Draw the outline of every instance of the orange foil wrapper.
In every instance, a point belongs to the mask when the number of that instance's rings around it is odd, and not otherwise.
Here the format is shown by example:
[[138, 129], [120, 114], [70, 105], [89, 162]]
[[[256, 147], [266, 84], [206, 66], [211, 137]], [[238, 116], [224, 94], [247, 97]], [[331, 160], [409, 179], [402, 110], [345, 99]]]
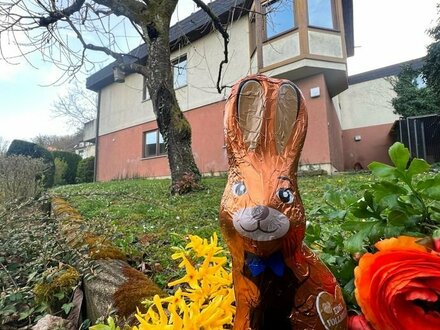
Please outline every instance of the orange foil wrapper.
[[271, 79], [261, 75], [253, 75], [236, 83], [226, 104], [224, 121], [226, 145], [229, 163], [229, 176], [221, 204], [220, 217], [221, 228], [232, 257], [232, 268], [237, 308], [234, 326], [235, 330], [260, 329], [280, 330], [287, 329], [346, 329], [347, 313], [341, 290], [331, 272], [303, 242], [305, 231], [305, 214], [297, 184], [297, 168], [307, 129], [307, 112], [303, 96], [297, 87], [288, 80]]

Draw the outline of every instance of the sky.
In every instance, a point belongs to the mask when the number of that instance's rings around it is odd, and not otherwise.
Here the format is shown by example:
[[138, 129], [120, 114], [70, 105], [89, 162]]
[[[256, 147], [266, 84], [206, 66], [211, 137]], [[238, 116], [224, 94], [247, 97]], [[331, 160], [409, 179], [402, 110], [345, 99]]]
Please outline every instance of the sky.
[[[426, 30], [435, 24], [437, 15], [436, 10], [436, 4], [439, 0], [357, 0], [353, 0], [354, 6], [354, 24], [355, 56], [348, 59], [348, 71], [350, 75], [421, 57], [426, 54], [426, 46], [432, 41], [426, 34]], [[6, 63], [0, 58], [0, 135], [4, 140], [23, 139], [28, 140], [38, 135], [62, 135], [74, 133], [74, 129], [67, 126], [61, 118], [54, 118], [51, 112], [52, 103], [60, 96], [66, 93], [69, 84], [53, 85], [61, 73], [52, 63], [42, 61], [38, 53], [31, 57], [33, 67], [22, 59], [15, 60], [14, 65]], [[173, 19], [182, 19], [195, 10], [197, 6], [190, 0], [180, 0], [179, 5]], [[14, 45], [10, 42], [3, 40], [3, 49], [10, 52], [14, 52]], [[81, 78], [85, 79], [86, 75]]]

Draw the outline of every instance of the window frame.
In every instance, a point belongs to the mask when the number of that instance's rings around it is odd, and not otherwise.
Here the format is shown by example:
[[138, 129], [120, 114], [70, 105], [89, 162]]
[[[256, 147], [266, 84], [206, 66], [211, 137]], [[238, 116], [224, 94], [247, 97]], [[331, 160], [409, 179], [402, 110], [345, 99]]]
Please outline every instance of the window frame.
[[[171, 61], [171, 64], [173, 68], [172, 74], [173, 72], [173, 86], [175, 90], [179, 89], [188, 85], [188, 61], [187, 54], [183, 54], [178, 56]], [[180, 63], [185, 62], [183, 61], [187, 62], [185, 64], [185, 80], [184, 84], [180, 85], [176, 85], [177, 80], [175, 78], [175, 69], [178, 68]]]
[[[160, 149], [160, 133], [158, 129], [153, 129], [155, 130], [144, 131], [142, 135], [142, 159], [148, 159], [166, 156], [168, 154], [164, 146], [164, 150], [161, 154]], [[156, 141], [155, 143], [156, 149], [156, 153], [153, 155], [148, 155], [147, 152], [147, 147], [148, 145], [146, 139], [148, 134], [152, 134], [150, 133], [156, 133], [155, 137]]]
[[[271, 40], [288, 33], [294, 30], [298, 29], [298, 21], [296, 3], [299, 0], [269, 0], [262, 3], [262, 7], [264, 15], [263, 24], [263, 41], [266, 41]], [[282, 2], [283, 1], [290, 1], [292, 4], [293, 16], [292, 14], [293, 20], [292, 24], [293, 23], [291, 27], [283, 31], [278, 33], [271, 36], [268, 36], [268, 30], [267, 17], [268, 19], [267, 11], [267, 7], [271, 4], [278, 2]]]
[[251, 57], [257, 49], [257, 40], [256, 21], [256, 15], [255, 13], [251, 13], [248, 23], [249, 25], [249, 46]]
[[313, 26], [310, 22], [309, 2], [311, 0], [307, 0], [306, 10], [307, 12], [307, 16], [306, 14], [307, 19], [307, 23], [308, 27], [316, 29], [318, 29], [330, 31], [338, 31], [338, 24], [336, 12], [337, 8], [336, 5], [335, 0], [327, 0], [331, 2], [331, 10], [332, 24], [333, 26], [331, 28], [322, 26], [314, 25]]

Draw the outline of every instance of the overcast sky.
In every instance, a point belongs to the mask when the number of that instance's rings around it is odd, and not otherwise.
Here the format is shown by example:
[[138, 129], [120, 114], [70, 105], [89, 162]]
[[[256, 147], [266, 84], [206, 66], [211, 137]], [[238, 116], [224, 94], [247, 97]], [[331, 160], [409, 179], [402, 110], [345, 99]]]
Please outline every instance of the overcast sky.
[[[426, 52], [426, 47], [431, 41], [426, 34], [426, 30], [435, 24], [436, 14], [436, 2], [440, 0], [354, 0], [354, 10], [355, 56], [348, 59], [348, 70], [350, 75], [424, 56]], [[39, 134], [56, 134], [61, 135], [74, 132], [63, 124], [62, 120], [52, 118], [50, 110], [51, 105], [58, 95], [66, 91], [66, 85], [43, 87], [55, 81], [57, 77], [57, 71], [52, 64], [39, 61], [34, 62], [38, 69], [32, 67], [22, 60], [17, 65], [9, 65], [0, 59], [0, 136], [9, 141], [16, 138], [29, 139]], [[181, 19], [196, 8], [191, 0], [180, 0], [178, 9], [175, 16]]]

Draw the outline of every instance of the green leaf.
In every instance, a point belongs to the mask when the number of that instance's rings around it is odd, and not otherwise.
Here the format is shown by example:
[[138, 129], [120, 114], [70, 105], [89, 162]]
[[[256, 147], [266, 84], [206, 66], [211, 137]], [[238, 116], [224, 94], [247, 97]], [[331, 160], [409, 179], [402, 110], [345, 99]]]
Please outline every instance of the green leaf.
[[371, 186], [374, 190], [375, 195], [384, 196], [392, 194], [402, 195], [406, 195], [409, 191], [403, 187], [399, 184], [394, 183], [389, 181], [381, 181]]
[[34, 308], [31, 308], [23, 312], [19, 313], [19, 320], [22, 320], [27, 318], [34, 312]]
[[358, 252], [363, 250], [364, 241], [367, 237], [369, 232], [369, 229], [363, 229], [347, 239], [344, 244], [344, 248], [350, 253], [353, 253]]
[[383, 208], [387, 208], [391, 209], [397, 207], [399, 204], [399, 195], [393, 194], [392, 194], [380, 198], [379, 203]]
[[88, 328], [90, 329], [88, 330], [111, 330], [111, 329], [108, 325], [102, 324], [97, 324]]
[[404, 230], [404, 228], [403, 226], [387, 225], [384, 231], [385, 235], [385, 237], [393, 237], [400, 236]]
[[110, 327], [111, 330], [118, 330], [119, 328], [120, 327], [116, 327], [114, 320], [111, 316], [109, 318], [108, 316], [107, 322]]
[[70, 303], [63, 304], [61, 308], [62, 308], [66, 315], [68, 315], [71, 310], [74, 306], [74, 305], [72, 302]]
[[440, 201], [440, 185], [438, 184], [435, 185], [425, 189], [424, 191], [424, 195], [425, 195], [429, 198], [438, 201]]
[[367, 205], [372, 209], [374, 209], [374, 202], [372, 193], [368, 190], [367, 189], [364, 193], [364, 199]]
[[372, 171], [372, 174], [378, 177], [383, 178], [393, 178], [395, 175], [395, 167], [393, 167], [389, 165], [374, 161], [368, 165], [368, 169]]
[[388, 223], [394, 226], [405, 226], [408, 222], [409, 218], [407, 214], [402, 211], [398, 210], [392, 210], [388, 215]]
[[65, 296], [64, 292], [58, 292], [53, 295], [59, 300], [62, 300]]
[[363, 201], [358, 202], [357, 205], [352, 206], [350, 210], [353, 215], [357, 218], [363, 219], [374, 218], [376, 217], [376, 214], [371, 211], [367, 209], [367, 204], [366, 202], [362, 200]]
[[415, 175], [427, 172], [430, 168], [430, 166], [424, 159], [420, 159], [416, 158], [412, 160], [408, 169], [408, 174], [411, 178]]
[[347, 213], [348, 212], [344, 210], [341, 210], [337, 211], [331, 212], [327, 214], [329, 220], [333, 220], [337, 219], [340, 220], [344, 219]]
[[388, 152], [391, 160], [396, 167], [401, 170], [405, 170], [408, 162], [410, 158], [410, 153], [408, 149], [402, 143], [398, 142], [396, 142], [390, 147]]
[[341, 226], [342, 229], [349, 231], [357, 231], [365, 229], [368, 229], [372, 227], [372, 225], [379, 223], [379, 221], [345, 221]]
[[364, 227], [355, 234], [347, 239], [344, 243], [344, 247], [349, 253], [353, 253], [358, 252], [363, 250], [363, 246], [365, 241], [371, 242], [372, 241], [376, 241], [378, 237], [382, 235], [383, 231], [383, 227], [380, 221], [370, 221], [368, 222], [364, 222]]
[[356, 264], [354, 260], [350, 258], [351, 259], [344, 260], [344, 261], [341, 266], [340, 264], [338, 275], [338, 279], [340, 279], [346, 282], [351, 281], [349, 280], [353, 278], [353, 273], [354, 269], [356, 266]]

